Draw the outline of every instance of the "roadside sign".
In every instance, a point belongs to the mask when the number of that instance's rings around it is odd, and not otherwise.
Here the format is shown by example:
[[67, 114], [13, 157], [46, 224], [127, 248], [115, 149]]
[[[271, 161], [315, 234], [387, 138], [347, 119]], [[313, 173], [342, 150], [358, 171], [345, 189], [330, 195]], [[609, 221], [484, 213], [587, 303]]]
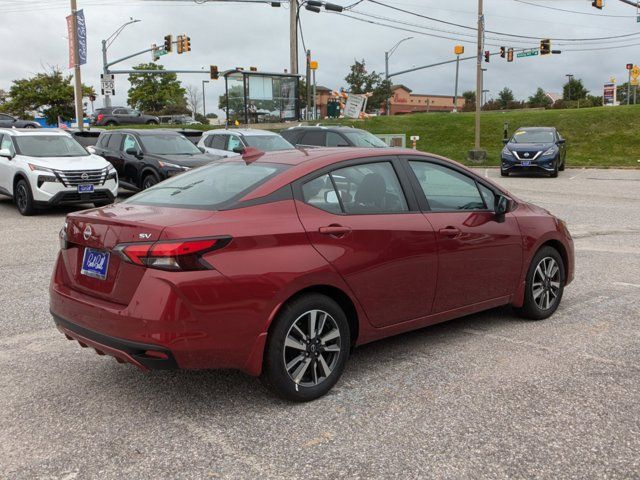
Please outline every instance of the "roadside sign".
[[522, 58], [527, 57], [536, 56], [540, 53], [539, 52], [538, 50], [528, 50], [530, 51], [525, 51], [517, 53], [517, 58]]
[[115, 75], [111, 74], [101, 74], [101, 85], [102, 95], [106, 95], [113, 96], [115, 95]]
[[418, 136], [410, 136], [410, 140], [413, 141], [419, 141], [420, 139], [420, 137]]
[[344, 116], [348, 118], [352, 118], [356, 119], [360, 117], [360, 113], [364, 110], [365, 103], [366, 98], [365, 95], [355, 94], [349, 94], [344, 109]]
[[310, 61], [310, 69], [313, 70], [317, 70], [318, 68], [318, 62], [316, 61]]

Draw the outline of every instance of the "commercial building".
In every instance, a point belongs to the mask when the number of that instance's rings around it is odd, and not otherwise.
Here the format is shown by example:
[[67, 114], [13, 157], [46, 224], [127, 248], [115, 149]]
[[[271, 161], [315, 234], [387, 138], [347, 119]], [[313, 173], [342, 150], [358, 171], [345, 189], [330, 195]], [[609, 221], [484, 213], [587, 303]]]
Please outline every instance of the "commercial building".
[[[453, 111], [454, 101], [454, 96], [423, 94], [413, 93], [411, 89], [401, 84], [392, 86], [393, 94], [390, 103], [390, 111], [391, 115], [397, 115], [418, 112], [449, 112]], [[464, 98], [460, 95], [457, 100], [457, 108], [459, 112], [464, 105]]]

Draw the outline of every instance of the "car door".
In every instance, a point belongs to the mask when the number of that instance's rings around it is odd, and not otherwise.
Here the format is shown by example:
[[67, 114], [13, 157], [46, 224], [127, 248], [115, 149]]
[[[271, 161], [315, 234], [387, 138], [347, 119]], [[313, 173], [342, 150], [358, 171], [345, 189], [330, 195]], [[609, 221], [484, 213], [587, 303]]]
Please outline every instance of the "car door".
[[418, 208], [415, 198], [409, 188], [410, 195], [406, 195], [407, 184], [405, 174], [398, 175], [397, 159], [391, 158], [369, 159], [339, 164], [302, 179], [294, 185], [298, 214], [312, 244], [343, 278], [363, 307], [371, 323], [378, 328], [422, 317], [430, 313], [435, 293], [437, 273], [437, 247], [434, 231]]
[[[16, 168], [15, 160], [0, 156], [0, 189], [3, 193], [10, 194], [12, 191], [12, 184]], [[15, 154], [15, 151], [11, 137], [8, 135], [4, 135], [0, 134], [0, 149], [6, 149]]]
[[119, 133], [111, 133], [108, 138], [105, 146], [102, 141], [103, 149], [101, 155], [110, 163], [114, 166], [120, 178], [126, 178], [124, 171], [124, 158], [121, 149], [123, 135]]
[[11, 127], [15, 123], [15, 119], [12, 117], [8, 115], [4, 114], [0, 114], [0, 127]]
[[484, 184], [467, 172], [452, 165], [438, 160], [427, 160], [423, 158], [407, 158], [408, 170], [418, 196], [418, 200], [426, 218], [435, 230], [438, 246], [438, 286], [435, 298], [433, 314], [511, 295], [515, 292], [522, 267], [523, 255], [522, 238], [516, 218], [508, 212], [502, 220], [496, 217], [493, 211], [496, 194], [488, 184]]

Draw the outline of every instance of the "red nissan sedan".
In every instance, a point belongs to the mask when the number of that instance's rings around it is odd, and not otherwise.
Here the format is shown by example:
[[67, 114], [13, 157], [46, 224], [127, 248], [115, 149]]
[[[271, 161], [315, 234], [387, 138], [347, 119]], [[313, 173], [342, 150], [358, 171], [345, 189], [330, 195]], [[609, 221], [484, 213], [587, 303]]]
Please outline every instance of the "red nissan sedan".
[[547, 318], [559, 307], [564, 287], [574, 279], [574, 244], [564, 222], [543, 209], [514, 197], [497, 185], [453, 161], [408, 149], [320, 149], [265, 153], [252, 150], [238, 157], [211, 164], [172, 178], [117, 205], [70, 214], [60, 234], [61, 246], [50, 287], [50, 310], [59, 329], [69, 339], [143, 369], [194, 369], [231, 368], [264, 378], [281, 396], [298, 401], [312, 400], [328, 392], [341, 377], [352, 348], [368, 342], [503, 305], [512, 305], [518, 314], [536, 320]]

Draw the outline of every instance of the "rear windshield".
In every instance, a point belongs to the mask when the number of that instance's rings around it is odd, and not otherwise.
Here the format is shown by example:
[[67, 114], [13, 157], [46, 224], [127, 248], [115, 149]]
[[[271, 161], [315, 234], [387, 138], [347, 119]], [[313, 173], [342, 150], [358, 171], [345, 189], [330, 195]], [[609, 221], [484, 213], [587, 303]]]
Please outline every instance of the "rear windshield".
[[152, 135], [141, 135], [140, 138], [147, 153], [162, 155], [189, 155], [200, 154], [201, 152], [193, 143], [181, 135], [176, 135], [168, 134], [164, 135], [160, 134], [156, 134]]
[[363, 147], [372, 147], [383, 148], [387, 146], [382, 140], [367, 131], [357, 130], [352, 131], [343, 131], [342, 133], [351, 140], [354, 146]]
[[18, 151], [21, 155], [35, 157], [72, 157], [89, 156], [88, 152], [74, 139], [65, 135], [35, 135], [31, 136], [14, 136]]
[[195, 208], [216, 210], [228, 207], [263, 183], [288, 167], [287, 165], [267, 163], [252, 163], [248, 164], [243, 161], [234, 161], [210, 164], [169, 179], [154, 186], [128, 199], [125, 203], [163, 206], [181, 208]]
[[289, 142], [279, 135], [244, 135], [244, 139], [248, 146], [254, 147], [263, 151], [276, 151], [294, 149], [294, 147]]

